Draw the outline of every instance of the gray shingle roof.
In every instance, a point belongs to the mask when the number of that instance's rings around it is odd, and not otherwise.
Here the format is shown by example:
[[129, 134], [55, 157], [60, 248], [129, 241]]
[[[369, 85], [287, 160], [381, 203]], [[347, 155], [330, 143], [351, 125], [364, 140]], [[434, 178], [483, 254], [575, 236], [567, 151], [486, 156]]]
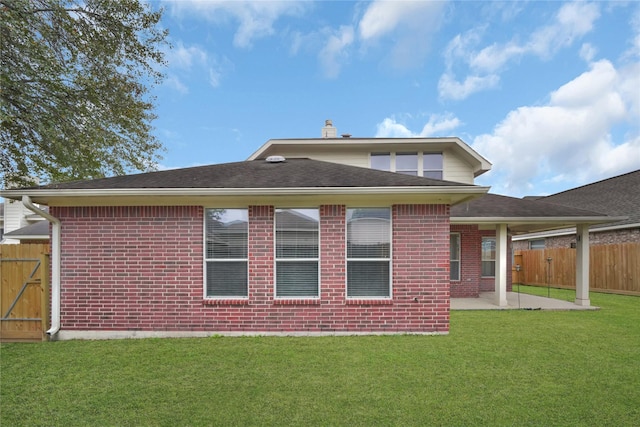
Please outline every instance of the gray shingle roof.
[[48, 237], [49, 233], [49, 222], [47, 221], [41, 220], [34, 223], [10, 232], [4, 234], [5, 237], [10, 238], [16, 238], [38, 236], [44, 237]]
[[52, 184], [36, 187], [43, 189], [97, 189], [170, 188], [281, 188], [362, 187], [431, 186], [435, 187], [464, 186], [473, 187], [471, 185], [407, 175], [309, 159], [288, 159], [283, 163], [270, 163], [263, 160], [246, 161], [128, 175], [99, 179]]
[[602, 225], [607, 227], [628, 224], [640, 223], [640, 169], [632, 172], [617, 176], [538, 199], [542, 203], [566, 206], [580, 209], [584, 209], [602, 213], [611, 216], [627, 216], [628, 219], [614, 223]]
[[451, 207], [451, 217], [468, 218], [491, 218], [498, 217], [511, 218], [534, 217], [544, 218], [561, 217], [584, 217], [601, 216], [602, 214], [588, 210], [558, 205], [532, 200], [523, 199], [493, 194], [486, 194], [479, 198], [457, 205]]

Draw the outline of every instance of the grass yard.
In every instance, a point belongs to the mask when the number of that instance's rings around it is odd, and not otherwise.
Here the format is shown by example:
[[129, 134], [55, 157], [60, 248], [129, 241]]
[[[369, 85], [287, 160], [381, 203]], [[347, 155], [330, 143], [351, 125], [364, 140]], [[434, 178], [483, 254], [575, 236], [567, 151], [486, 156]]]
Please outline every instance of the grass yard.
[[[281, 337], [75, 341], [28, 344], [3, 344], [0, 349], [0, 426], [225, 425], [402, 425], [589, 425], [640, 426], [640, 298], [591, 293], [592, 304], [602, 307], [599, 311], [552, 312], [536, 311], [453, 311], [449, 336], [316, 337], [300, 338]], [[574, 292], [552, 289], [551, 296], [572, 301]], [[547, 289], [522, 287], [522, 291], [546, 295]]]

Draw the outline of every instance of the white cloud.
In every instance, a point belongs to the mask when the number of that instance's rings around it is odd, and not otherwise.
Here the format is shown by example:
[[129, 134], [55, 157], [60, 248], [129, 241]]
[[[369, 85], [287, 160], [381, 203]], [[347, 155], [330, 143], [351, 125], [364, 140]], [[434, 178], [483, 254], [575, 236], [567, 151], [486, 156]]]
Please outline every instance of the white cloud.
[[223, 77], [233, 68], [233, 64], [225, 57], [218, 58], [216, 55], [210, 55], [204, 48], [194, 45], [190, 46], [186, 45], [181, 41], [176, 41], [172, 49], [165, 52], [165, 56], [168, 66], [167, 77], [165, 83], [168, 87], [172, 88], [182, 94], [188, 93], [190, 88], [183, 82], [195, 78], [206, 79], [211, 86], [215, 88], [219, 86]]
[[403, 124], [399, 123], [395, 117], [385, 118], [382, 122], [377, 124], [376, 137], [385, 138], [431, 137], [432, 136], [443, 136], [444, 133], [452, 131], [461, 125], [461, 121], [456, 117], [449, 113], [445, 114], [434, 114], [430, 115], [429, 119], [420, 132], [413, 132], [408, 127]]
[[438, 31], [443, 21], [442, 17], [446, 2], [422, 1], [400, 1], [378, 0], [369, 4], [358, 24], [358, 37], [364, 48], [377, 42], [382, 42], [384, 38], [391, 44], [388, 57], [384, 60], [389, 66], [400, 69], [409, 68], [421, 64], [429, 51], [432, 35]]
[[589, 43], [585, 43], [581, 46], [580, 51], [580, 57], [586, 61], [589, 62], [593, 61], [594, 58], [597, 52], [597, 50], [594, 46]]
[[598, 5], [593, 3], [579, 2], [574, 2], [562, 6], [556, 15], [555, 22], [547, 26], [542, 27], [533, 33], [529, 41], [526, 46], [527, 50], [541, 57], [548, 57], [562, 48], [572, 45], [575, 40], [590, 32], [593, 28], [594, 22], [599, 18], [600, 14]]
[[[526, 55], [532, 55], [545, 59], [555, 54], [561, 49], [572, 45], [575, 41], [591, 31], [600, 15], [599, 6], [593, 3], [577, 2], [565, 4], [559, 9], [551, 23], [536, 29], [524, 43], [519, 41], [517, 37], [505, 43], [494, 43], [478, 50], [476, 47], [479, 43], [486, 27], [476, 28], [455, 37], [449, 43], [444, 53], [447, 69], [440, 80], [439, 91], [440, 98], [458, 100], [463, 99], [476, 92], [495, 87], [499, 81], [499, 73], [504, 70], [509, 63]], [[457, 81], [452, 71], [459, 63], [468, 69], [468, 76], [461, 81]], [[591, 59], [595, 52], [583, 46], [582, 55]]]
[[342, 67], [349, 57], [347, 49], [354, 41], [354, 31], [352, 26], [342, 26], [337, 30], [327, 29], [327, 40], [323, 47], [318, 54], [319, 59], [326, 77], [333, 78], [337, 77], [340, 72]]
[[365, 12], [359, 24], [359, 35], [362, 40], [368, 40], [378, 38], [388, 34], [392, 32], [401, 26], [408, 25], [415, 28], [420, 20], [425, 25], [424, 19], [427, 18], [430, 22], [434, 13], [439, 16], [439, 12], [441, 8], [440, 2], [406, 1], [391, 1], [379, 0], [371, 3]]
[[630, 20], [630, 25], [633, 32], [633, 36], [630, 42], [631, 47], [623, 54], [624, 57], [635, 58], [640, 58], [640, 7], [637, 7], [634, 12]]
[[180, 80], [180, 78], [172, 74], [168, 74], [164, 80], [163, 84], [170, 88], [175, 90], [182, 94], [187, 94], [189, 91], [188, 87]]
[[195, 62], [196, 63], [201, 64], [207, 62], [207, 53], [202, 48], [195, 46], [185, 46], [181, 41], [177, 41], [175, 47], [165, 52], [165, 58], [169, 67], [183, 69], [187, 70], [191, 69]]
[[412, 132], [405, 126], [401, 124], [396, 122], [395, 118], [385, 118], [381, 123], [377, 124], [377, 129], [375, 137], [382, 138], [391, 138], [393, 137], [404, 138], [417, 136]]
[[455, 129], [461, 125], [461, 121], [456, 117], [450, 114], [446, 114], [444, 115], [432, 115], [429, 120], [424, 126], [421, 132], [420, 131], [420, 136], [426, 137], [433, 136], [444, 136], [444, 133], [451, 131]]
[[466, 77], [464, 82], [458, 82], [453, 75], [446, 73], [441, 76], [441, 77], [438, 83], [438, 90], [441, 98], [457, 100], [461, 100], [466, 98], [473, 93], [492, 88], [497, 86], [499, 82], [499, 75], [493, 74], [484, 76], [470, 75]]
[[[550, 94], [548, 105], [521, 107], [511, 112], [496, 126], [491, 134], [480, 135], [474, 139], [473, 148], [493, 162], [495, 168], [485, 177], [495, 183], [493, 191], [519, 196], [539, 192], [531, 185], [535, 181], [571, 180], [572, 184], [580, 184], [631, 170], [640, 167], [640, 138], [638, 134], [638, 122], [633, 123], [635, 106], [626, 89], [637, 82], [638, 76], [626, 70], [616, 70], [610, 62], [604, 60], [592, 64], [590, 69]], [[628, 120], [635, 128], [620, 141], [613, 141], [612, 128]]]
[[255, 40], [272, 35], [276, 32], [274, 26], [277, 20], [284, 16], [300, 16], [310, 4], [303, 1], [250, 1], [182, 0], [169, 2], [168, 4], [173, 14], [177, 16], [184, 13], [192, 13], [216, 24], [224, 24], [230, 20], [235, 21], [238, 26], [234, 36], [234, 45], [243, 48], [250, 48]]

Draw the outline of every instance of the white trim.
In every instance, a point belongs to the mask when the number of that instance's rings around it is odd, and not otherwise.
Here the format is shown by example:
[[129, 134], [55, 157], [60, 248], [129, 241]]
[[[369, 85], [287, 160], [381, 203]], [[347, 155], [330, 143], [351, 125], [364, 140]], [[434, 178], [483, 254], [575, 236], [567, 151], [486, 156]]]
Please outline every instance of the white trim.
[[[354, 208], [345, 207], [345, 299], [350, 301], [355, 300], [393, 300], [393, 255], [394, 251], [393, 244], [393, 206], [368, 206], [370, 207]], [[348, 213], [350, 209], [389, 209], [389, 258], [349, 258], [348, 253], [348, 232], [349, 228]], [[348, 265], [349, 261], [364, 262], [378, 262], [385, 261], [389, 263], [389, 276], [388, 280], [389, 286], [389, 296], [348, 296]]]
[[462, 243], [461, 232], [451, 232], [450, 230], [450, 236], [453, 235], [457, 235], [458, 237], [458, 258], [453, 261], [457, 261], [458, 265], [458, 273], [457, 275], [458, 279], [451, 279], [451, 245], [449, 245], [450, 257], [450, 282], [460, 282], [462, 281], [461, 274], [461, 257], [462, 247], [461, 249]]
[[313, 187], [259, 188], [138, 188], [116, 189], [53, 189], [7, 190], [0, 191], [0, 196], [13, 199], [26, 195], [33, 197], [70, 197], [77, 198], [81, 197], [128, 196], [239, 196], [268, 195], [272, 196], [281, 195], [322, 195], [395, 194], [399, 193], [406, 194], [485, 194], [491, 187], [468, 185], [460, 186], [396, 186], [374, 187]]
[[506, 223], [529, 224], [542, 224], [563, 223], [583, 223], [590, 224], [612, 222], [626, 219], [626, 217], [608, 217], [603, 215], [603, 216], [565, 216], [551, 217], [452, 217], [450, 219], [451, 224], [495, 224]]
[[[320, 207], [294, 208], [278, 208], [274, 207], [273, 224], [273, 277], [274, 281], [273, 292], [273, 296], [274, 300], [282, 301], [293, 300], [319, 300], [321, 296], [321, 226]], [[312, 258], [285, 258], [279, 259], [277, 256], [277, 209], [284, 210], [296, 210], [301, 209], [312, 210], [316, 210], [318, 215], [318, 222], [317, 227], [318, 237], [317, 241], [318, 257]], [[277, 296], [277, 265], [278, 261], [287, 262], [306, 262], [315, 261], [317, 264], [318, 275], [317, 280], [317, 296]]]
[[[558, 230], [554, 230], [546, 232], [531, 233], [519, 235], [512, 238], [513, 241], [533, 240], [548, 237], [555, 237], [576, 234], [576, 227], [569, 228]], [[590, 233], [596, 233], [636, 228], [640, 228], [640, 223], [632, 223], [623, 225], [599, 227], [589, 230]]]
[[394, 335], [448, 335], [449, 331], [433, 331], [427, 332], [405, 331], [396, 331], [392, 332], [382, 331], [361, 332], [357, 331], [332, 331], [322, 332], [300, 331], [273, 332], [269, 331], [152, 331], [140, 331], [124, 330], [114, 331], [92, 330], [61, 330], [57, 335], [56, 340], [92, 340], [125, 339], [166, 338], [185, 338], [189, 337], [196, 338], [217, 337], [251, 337], [274, 336], [309, 337], [338, 336], [371, 336]]
[[[203, 300], [209, 301], [242, 300], [249, 300], [250, 292], [249, 282], [250, 277], [249, 260], [249, 208], [228, 208], [204, 207], [203, 212]], [[224, 209], [243, 210], [247, 212], [247, 239], [246, 243], [247, 247], [247, 258], [224, 258], [216, 259], [207, 257], [207, 214], [207, 210], [213, 210], [216, 209]], [[247, 296], [207, 296], [207, 262], [245, 262], [247, 267]]]
[[[495, 278], [497, 275], [497, 267], [498, 255], [497, 251], [498, 247], [498, 240], [497, 235], [493, 236], [481, 236], [481, 278]], [[494, 258], [485, 260], [483, 257], [483, 246], [482, 244], [484, 240], [493, 240], [495, 248], [496, 248]], [[486, 276], [482, 275], [482, 262], [494, 262], [494, 276]]]

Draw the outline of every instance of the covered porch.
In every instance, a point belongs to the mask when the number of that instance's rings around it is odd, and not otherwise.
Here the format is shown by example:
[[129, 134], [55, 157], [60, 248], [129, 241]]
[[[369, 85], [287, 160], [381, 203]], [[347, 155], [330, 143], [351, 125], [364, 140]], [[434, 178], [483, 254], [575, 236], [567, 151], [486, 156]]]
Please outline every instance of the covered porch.
[[[480, 198], [453, 206], [451, 212], [451, 225], [473, 225], [484, 230], [495, 230], [495, 279], [493, 292], [480, 292], [479, 298], [451, 298], [451, 309], [491, 309], [579, 309], [590, 308], [589, 289], [589, 229], [590, 225], [616, 221], [620, 219], [593, 212], [532, 200], [488, 194]], [[511, 292], [508, 292], [508, 276], [512, 253], [507, 249], [512, 235], [564, 228], [575, 227], [577, 236], [576, 255], [576, 296], [573, 302], [562, 301]]]

